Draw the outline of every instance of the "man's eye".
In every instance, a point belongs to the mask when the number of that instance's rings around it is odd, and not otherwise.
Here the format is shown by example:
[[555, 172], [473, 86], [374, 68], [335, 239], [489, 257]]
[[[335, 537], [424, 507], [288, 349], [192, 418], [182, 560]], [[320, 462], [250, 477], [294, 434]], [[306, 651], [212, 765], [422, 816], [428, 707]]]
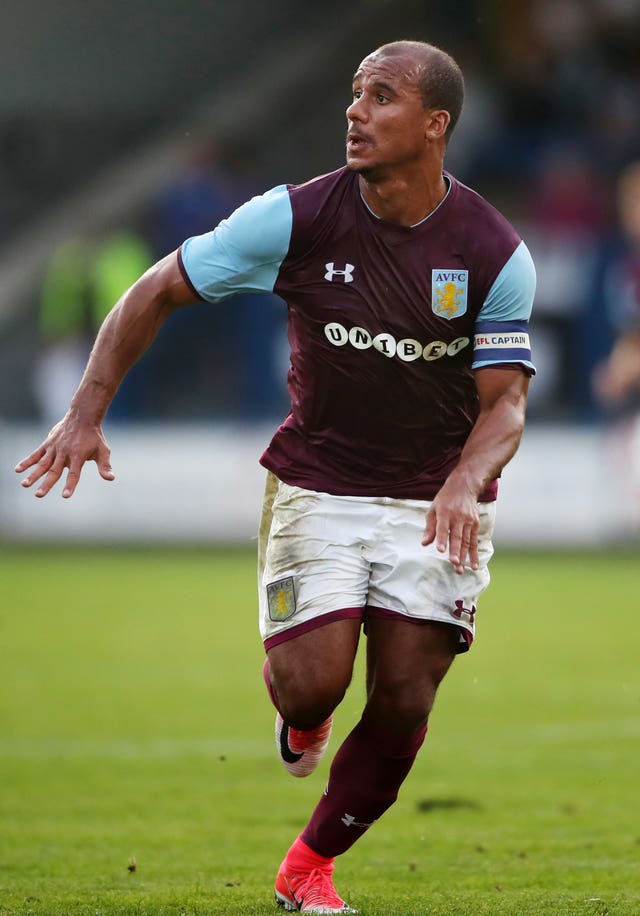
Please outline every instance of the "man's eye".
[[382, 104], [384, 104], [388, 102], [389, 101], [388, 97], [385, 96], [381, 94], [377, 94], [377, 101]]
[[362, 91], [360, 90], [356, 90], [353, 92], [353, 96], [354, 100], [358, 100], [362, 95]]

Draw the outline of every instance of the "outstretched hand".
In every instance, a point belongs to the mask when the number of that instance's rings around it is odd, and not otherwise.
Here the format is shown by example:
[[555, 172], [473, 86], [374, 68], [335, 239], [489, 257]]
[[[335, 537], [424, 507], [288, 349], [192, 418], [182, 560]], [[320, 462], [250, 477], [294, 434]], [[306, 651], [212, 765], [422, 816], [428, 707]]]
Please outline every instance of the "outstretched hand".
[[435, 541], [436, 549], [442, 553], [446, 553], [448, 543], [449, 551], [449, 560], [458, 574], [463, 574], [466, 561], [475, 571], [479, 567], [478, 544], [479, 515], [475, 496], [469, 491], [461, 487], [456, 487], [452, 481], [447, 481], [433, 501], [426, 515], [426, 525], [422, 545], [427, 546]]
[[101, 477], [106, 480], [114, 480], [115, 476], [110, 464], [110, 451], [100, 426], [90, 425], [79, 420], [69, 412], [61, 421], [52, 428], [42, 445], [16, 465], [15, 472], [21, 473], [30, 468], [32, 469], [20, 483], [26, 488], [41, 480], [40, 485], [34, 495], [40, 498], [46, 496], [62, 476], [65, 468], [69, 468], [62, 493], [63, 498], [70, 498], [76, 489], [84, 463], [92, 460], [96, 462]]

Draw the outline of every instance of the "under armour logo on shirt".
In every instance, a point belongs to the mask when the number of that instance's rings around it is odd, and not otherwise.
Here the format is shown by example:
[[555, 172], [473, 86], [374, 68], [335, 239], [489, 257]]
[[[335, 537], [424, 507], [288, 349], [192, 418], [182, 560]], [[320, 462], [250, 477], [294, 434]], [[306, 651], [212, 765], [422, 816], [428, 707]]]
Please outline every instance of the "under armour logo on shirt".
[[353, 282], [353, 272], [355, 268], [353, 264], [346, 263], [344, 269], [337, 269], [333, 266], [335, 262], [329, 262], [325, 264], [326, 272], [324, 276], [325, 280], [333, 281], [334, 277], [337, 276], [343, 277], [343, 282], [348, 283]]

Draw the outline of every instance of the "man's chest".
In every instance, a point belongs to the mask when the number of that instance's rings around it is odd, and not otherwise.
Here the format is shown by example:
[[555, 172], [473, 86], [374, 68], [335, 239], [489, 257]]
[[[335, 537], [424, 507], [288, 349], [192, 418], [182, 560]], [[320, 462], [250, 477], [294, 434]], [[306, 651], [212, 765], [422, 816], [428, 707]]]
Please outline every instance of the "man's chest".
[[360, 231], [354, 225], [315, 240], [301, 256], [284, 265], [276, 289], [288, 302], [294, 323], [305, 326], [307, 333], [335, 347], [347, 346], [362, 350], [375, 349], [384, 355], [410, 362], [421, 358], [428, 361], [456, 355], [470, 346], [476, 317], [481, 306], [478, 279], [468, 258], [445, 241], [403, 238], [401, 233], [374, 234]]

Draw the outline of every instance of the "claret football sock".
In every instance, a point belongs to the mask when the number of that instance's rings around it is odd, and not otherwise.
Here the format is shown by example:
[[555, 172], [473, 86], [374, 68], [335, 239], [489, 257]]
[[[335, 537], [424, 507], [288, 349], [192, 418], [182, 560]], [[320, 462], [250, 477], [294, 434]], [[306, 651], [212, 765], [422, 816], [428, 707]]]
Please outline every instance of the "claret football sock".
[[302, 841], [318, 854], [330, 858], [340, 855], [352, 846], [359, 838], [396, 800], [400, 787], [409, 772], [426, 734], [426, 726], [410, 736], [400, 735], [363, 717], [339, 749], [332, 763], [327, 787], [301, 837]]

